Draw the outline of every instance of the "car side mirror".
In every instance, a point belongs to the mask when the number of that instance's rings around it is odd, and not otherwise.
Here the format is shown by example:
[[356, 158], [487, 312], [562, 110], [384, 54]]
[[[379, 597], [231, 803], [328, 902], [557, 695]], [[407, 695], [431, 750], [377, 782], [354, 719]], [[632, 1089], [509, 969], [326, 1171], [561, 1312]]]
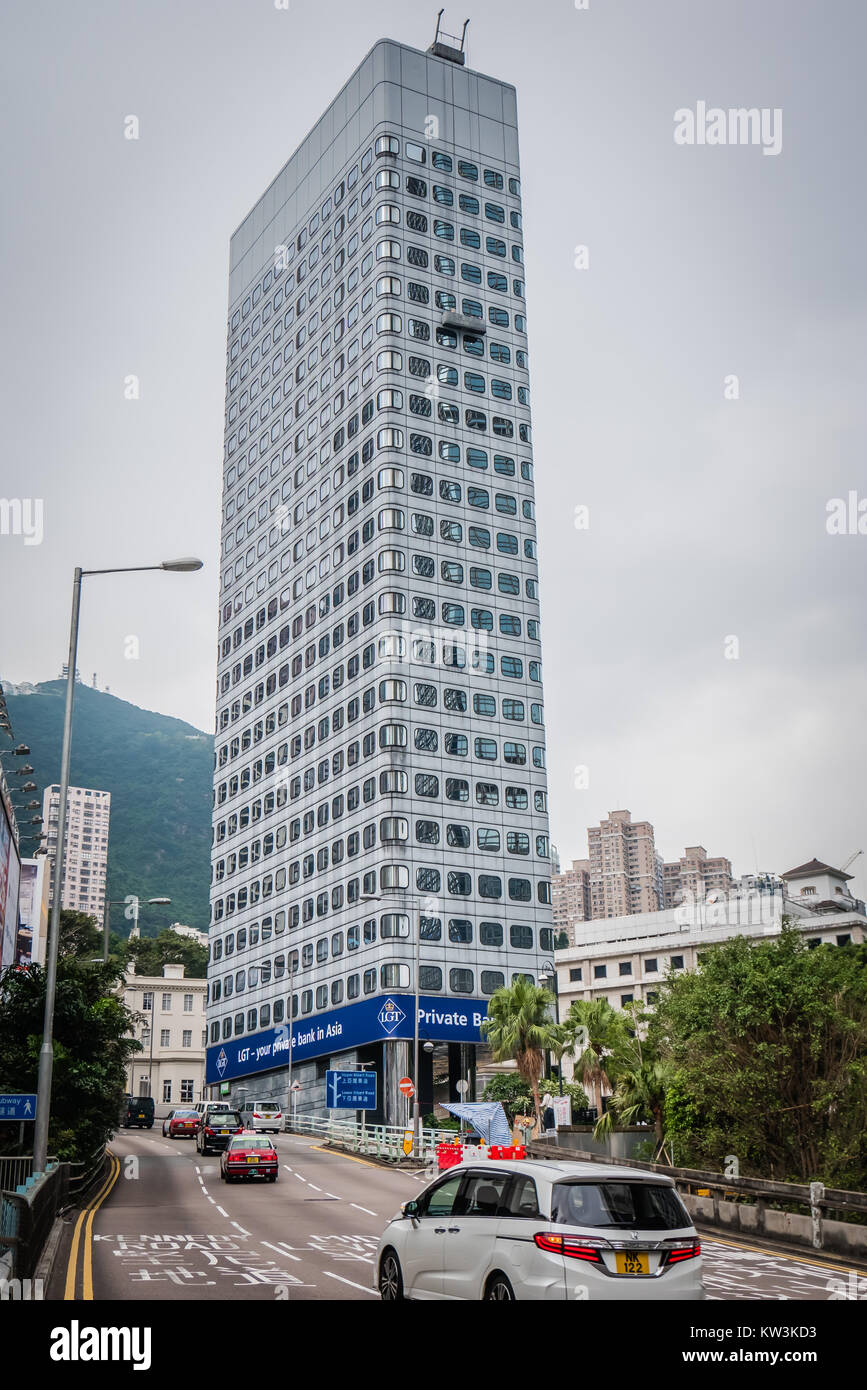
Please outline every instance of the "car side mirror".
[[419, 1204], [417, 1200], [411, 1199], [402, 1205], [402, 1214], [405, 1218], [409, 1218], [415, 1223], [418, 1219]]

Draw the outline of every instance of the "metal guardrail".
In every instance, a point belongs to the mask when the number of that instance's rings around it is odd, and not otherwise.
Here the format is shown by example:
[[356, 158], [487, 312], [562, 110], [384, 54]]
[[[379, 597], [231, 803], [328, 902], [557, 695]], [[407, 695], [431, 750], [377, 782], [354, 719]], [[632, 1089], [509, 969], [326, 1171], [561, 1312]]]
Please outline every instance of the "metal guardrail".
[[[15, 1191], [18, 1186], [25, 1183], [32, 1173], [33, 1155], [0, 1156], [0, 1192], [9, 1191]], [[56, 1156], [49, 1156], [46, 1162], [50, 1165], [57, 1162]]]
[[454, 1140], [458, 1133], [451, 1130], [421, 1129], [421, 1151], [408, 1156], [404, 1154], [403, 1145], [406, 1128], [400, 1126], [364, 1125], [354, 1121], [330, 1118], [330, 1116], [314, 1116], [302, 1115], [286, 1121], [286, 1132], [307, 1133], [345, 1146], [357, 1152], [397, 1162], [429, 1163], [435, 1160], [437, 1144]]
[[106, 1143], [99, 1146], [84, 1160], [69, 1163], [68, 1193], [69, 1197], [76, 1201], [104, 1174], [106, 1160]]
[[104, 1143], [84, 1160], [76, 1162], [60, 1162], [55, 1158], [48, 1158], [45, 1173], [33, 1175], [31, 1154], [0, 1158], [0, 1257], [4, 1257], [3, 1266], [11, 1271], [5, 1278], [30, 1279], [38, 1263], [57, 1212], [71, 1201], [79, 1201], [104, 1174], [106, 1160], [106, 1147]]
[[559, 1145], [553, 1140], [533, 1142], [534, 1157], [570, 1158], [583, 1162], [587, 1161], [662, 1173], [674, 1178], [677, 1186], [692, 1195], [700, 1195], [691, 1188], [705, 1188], [712, 1192], [737, 1197], [746, 1196], [787, 1205], [799, 1205], [804, 1207], [867, 1214], [867, 1193], [827, 1188], [822, 1183], [795, 1184], [750, 1177], [732, 1177], [710, 1171], [688, 1169], [632, 1159], [615, 1158]]
[[33, 1274], [52, 1226], [57, 1209], [64, 1202], [68, 1181], [68, 1165], [50, 1162], [45, 1172], [28, 1176], [15, 1192], [5, 1191], [0, 1198], [0, 1247], [11, 1252], [11, 1264], [14, 1277], [18, 1279], [29, 1279]]
[[[673, 1179], [677, 1189], [682, 1195], [712, 1201], [712, 1213], [703, 1213], [697, 1220], [723, 1228], [731, 1225], [721, 1217], [720, 1204], [726, 1202], [750, 1208], [755, 1215], [751, 1227], [754, 1234], [784, 1238], [779, 1230], [768, 1231], [768, 1214], [775, 1210], [783, 1213], [794, 1208], [803, 1209], [796, 1219], [802, 1221], [809, 1217], [808, 1242], [815, 1250], [828, 1247], [824, 1225], [831, 1212], [857, 1217], [867, 1216], [867, 1193], [827, 1188], [822, 1183], [796, 1184], [751, 1177], [731, 1177], [720, 1173], [682, 1168], [638, 1160], [608, 1157], [602, 1154], [568, 1148], [549, 1141], [536, 1141], [527, 1147], [531, 1157], [598, 1163], [663, 1174]], [[867, 1226], [857, 1221], [850, 1226], [853, 1254], [858, 1247], [867, 1254]]]

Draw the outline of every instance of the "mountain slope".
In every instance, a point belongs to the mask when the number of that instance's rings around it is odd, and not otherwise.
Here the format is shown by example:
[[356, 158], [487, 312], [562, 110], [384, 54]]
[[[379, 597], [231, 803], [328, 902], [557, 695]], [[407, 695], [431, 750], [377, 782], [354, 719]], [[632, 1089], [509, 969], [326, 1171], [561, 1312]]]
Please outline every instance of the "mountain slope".
[[[213, 738], [180, 720], [145, 710], [85, 685], [76, 685], [72, 735], [71, 784], [107, 790], [112, 795], [107, 880], [108, 895], [113, 901], [136, 893], [143, 902], [140, 919], [141, 933], [151, 935], [174, 920], [206, 930], [208, 923], [213, 756]], [[33, 694], [6, 695], [15, 738], [28, 744], [38, 792], [31, 795], [41, 799], [45, 787], [59, 781], [64, 707], [65, 682], [60, 680], [37, 685]], [[111, 926], [126, 935], [129, 926], [120, 907], [112, 909]], [[171, 896], [171, 907], [146, 907], [143, 901], [150, 896]]]

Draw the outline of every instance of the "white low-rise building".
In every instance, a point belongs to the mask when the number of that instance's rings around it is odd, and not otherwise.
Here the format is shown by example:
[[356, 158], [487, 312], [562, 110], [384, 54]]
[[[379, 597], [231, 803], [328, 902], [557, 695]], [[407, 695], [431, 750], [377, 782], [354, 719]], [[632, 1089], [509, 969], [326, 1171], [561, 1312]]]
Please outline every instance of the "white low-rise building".
[[573, 1001], [606, 998], [615, 1009], [634, 1002], [653, 1006], [661, 983], [670, 971], [694, 970], [700, 965], [703, 950], [738, 936], [759, 939], [780, 934], [784, 915], [805, 935], [808, 945], [864, 943], [867, 924], [863, 903], [853, 899], [841, 900], [837, 894], [811, 908], [802, 898], [791, 899], [785, 891], [742, 892], [715, 901], [687, 902], [660, 912], [629, 915], [581, 924], [581, 943], [556, 952], [559, 1018], [564, 1019]]
[[207, 980], [186, 978], [183, 964], [166, 964], [160, 976], [144, 976], [128, 970], [122, 987], [124, 1002], [137, 1017], [133, 1031], [143, 1048], [128, 1063], [126, 1089], [129, 1094], [153, 1097], [158, 1106], [193, 1103], [203, 1098], [206, 1038], [205, 1004]]

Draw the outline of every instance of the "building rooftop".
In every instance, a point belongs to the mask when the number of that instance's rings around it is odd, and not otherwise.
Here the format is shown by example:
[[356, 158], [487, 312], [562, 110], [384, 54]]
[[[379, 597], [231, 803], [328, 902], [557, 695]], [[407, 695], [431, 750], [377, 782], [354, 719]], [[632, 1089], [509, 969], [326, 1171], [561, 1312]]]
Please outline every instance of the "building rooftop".
[[819, 874], [828, 873], [847, 881], [852, 879], [853, 875], [846, 874], [842, 871], [814, 858], [799, 866], [783, 873], [781, 877], [785, 880], [803, 877], [809, 877]]

